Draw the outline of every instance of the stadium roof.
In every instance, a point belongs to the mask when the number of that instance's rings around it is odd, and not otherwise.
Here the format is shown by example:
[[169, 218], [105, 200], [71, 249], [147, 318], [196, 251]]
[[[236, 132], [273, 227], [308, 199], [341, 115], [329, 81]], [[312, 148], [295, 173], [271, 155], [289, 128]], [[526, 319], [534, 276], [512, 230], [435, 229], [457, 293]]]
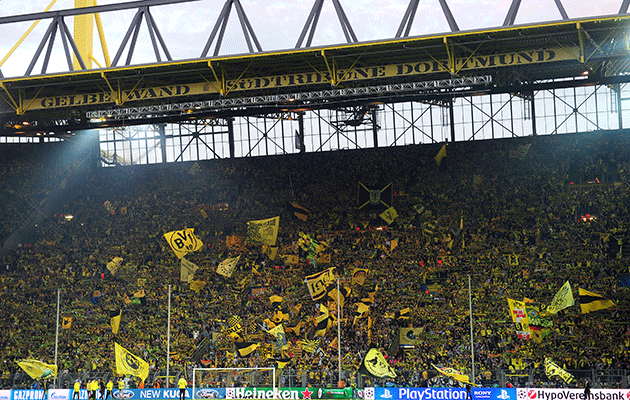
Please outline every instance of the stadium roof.
[[[0, 80], [0, 110], [4, 134], [32, 134], [43, 131], [63, 133], [69, 130], [111, 126], [111, 122], [89, 117], [114, 113], [118, 110], [137, 110], [136, 115], [119, 124], [140, 124], [153, 121], [168, 122], [211, 115], [225, 117], [268, 113], [303, 108], [335, 108], [343, 105], [414, 100], [438, 101], [475, 92], [524, 92], [549, 88], [626, 82], [630, 71], [628, 34], [630, 15], [616, 15], [594, 18], [566, 20], [530, 25], [519, 25], [488, 29], [301, 49], [296, 49], [186, 60], [5, 79]], [[334, 92], [329, 96], [312, 96], [307, 100], [293, 103], [280, 101], [274, 96], [325, 91], [332, 89], [377, 88], [358, 92]], [[432, 84], [402, 88], [386, 85], [447, 80], [447, 84]], [[487, 77], [480, 81], [449, 84], [451, 78]], [[209, 100], [246, 99], [251, 100], [240, 103], [202, 103]], [[148, 106], [152, 115], [137, 111]]]

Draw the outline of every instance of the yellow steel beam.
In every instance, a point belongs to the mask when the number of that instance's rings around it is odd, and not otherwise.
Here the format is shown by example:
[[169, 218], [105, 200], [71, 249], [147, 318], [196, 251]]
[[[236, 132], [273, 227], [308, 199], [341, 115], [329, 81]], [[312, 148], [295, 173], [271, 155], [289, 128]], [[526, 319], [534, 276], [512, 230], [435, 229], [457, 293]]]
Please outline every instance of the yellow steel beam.
[[118, 86], [118, 90], [115, 90], [108, 80], [106, 74], [105, 76], [105, 72], [101, 72], [101, 77], [104, 79], [108, 86], [110, 90], [112, 98], [117, 105], [123, 105], [120, 103], [121, 93], [121, 89], [119, 84]]
[[219, 78], [213, 65], [212, 66], [212, 61], [208, 61], [208, 65], [217, 83], [219, 83], [219, 92], [222, 96], [226, 94], [226, 82], [223, 73], [221, 79], [219, 79]]
[[101, 45], [106, 66], [109, 67], [111, 66], [111, 62], [106, 42], [103, 28], [101, 19], [99, 13], [94, 14], [94, 15]]
[[[93, 24], [94, 20], [92, 14], [83, 14], [74, 16], [74, 40], [80, 55], [87, 69], [92, 69], [93, 40]], [[96, 0], [75, 0], [75, 8], [81, 8], [95, 6], [96, 4]], [[75, 54], [73, 57], [73, 66], [76, 71], [82, 69]]]

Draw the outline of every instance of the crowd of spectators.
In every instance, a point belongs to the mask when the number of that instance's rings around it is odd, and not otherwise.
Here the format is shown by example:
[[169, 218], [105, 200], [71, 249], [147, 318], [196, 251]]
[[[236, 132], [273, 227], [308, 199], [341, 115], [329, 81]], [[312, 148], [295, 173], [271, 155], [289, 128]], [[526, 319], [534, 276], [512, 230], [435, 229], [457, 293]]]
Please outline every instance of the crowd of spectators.
[[[57, 296], [64, 328], [59, 331], [57, 352], [59, 372], [115, 372], [113, 340], [147, 361], [154, 376], [166, 369], [167, 321], [170, 290], [170, 373], [197, 367], [276, 366], [268, 357], [292, 359], [285, 371], [306, 372], [308, 384], [335, 381], [338, 365], [336, 324], [322, 337], [314, 337], [319, 301], [311, 300], [304, 277], [333, 266], [342, 286], [352, 289], [343, 303], [341, 319], [341, 366], [348, 383], [357, 384], [357, 372], [370, 343], [377, 345], [400, 376], [392, 384], [412, 386], [435, 384], [433, 364], [472, 373], [469, 305], [472, 309], [476, 381], [491, 386], [502, 378], [534, 374], [535, 384], [564, 385], [544, 376], [543, 360], [547, 357], [570, 371], [628, 371], [630, 341], [629, 294], [623, 278], [629, 273], [630, 241], [629, 222], [630, 132], [614, 131], [449, 144], [439, 166], [434, 157], [442, 144], [152, 165], [84, 168], [85, 160], [63, 155], [71, 144], [47, 144], [37, 148], [3, 150], [0, 166], [0, 239], [7, 243], [0, 258], [0, 373], [4, 377], [19, 372], [18, 359], [33, 358], [52, 363], [55, 355]], [[506, 298], [548, 305], [566, 280], [571, 283], [577, 304], [555, 314], [541, 341], [518, 339]], [[164, 238], [165, 233], [190, 227], [205, 245], [185, 258], [199, 266], [193, 280], [205, 283], [195, 290], [180, 278], [180, 262]], [[260, 245], [246, 244], [247, 222], [279, 216], [278, 256], [272, 261]], [[288, 350], [272, 350], [275, 338], [262, 332], [265, 319], [274, 318], [270, 295], [282, 296], [281, 308], [290, 311], [284, 328], [304, 323], [299, 334], [287, 330]], [[358, 204], [359, 183], [374, 190], [393, 184], [391, 204], [399, 215], [389, 225], [378, 213]], [[240, 316], [248, 341], [260, 341], [262, 346], [251, 355], [241, 358], [225, 331], [229, 317]], [[577, 287], [601, 294], [617, 306], [581, 315]], [[315, 263], [298, 244], [301, 232], [328, 246]], [[215, 273], [220, 261], [241, 255], [231, 278]], [[399, 328], [417, 327], [414, 346], [399, 348]], [[357, 319], [357, 303], [373, 296], [368, 318]], [[306, 222], [294, 216], [288, 202], [294, 202], [309, 210]], [[351, 283], [354, 268], [368, 269], [364, 284]], [[120, 331], [114, 336], [109, 319], [122, 310]], [[114, 274], [105, 266], [116, 257], [122, 258], [121, 268]], [[320, 350], [306, 351], [304, 340], [317, 340]], [[620, 382], [595, 382], [593, 386], [618, 386]], [[362, 384], [384, 384], [364, 377]], [[242, 238], [228, 247], [227, 238]], [[145, 297], [133, 297], [142, 289]]]

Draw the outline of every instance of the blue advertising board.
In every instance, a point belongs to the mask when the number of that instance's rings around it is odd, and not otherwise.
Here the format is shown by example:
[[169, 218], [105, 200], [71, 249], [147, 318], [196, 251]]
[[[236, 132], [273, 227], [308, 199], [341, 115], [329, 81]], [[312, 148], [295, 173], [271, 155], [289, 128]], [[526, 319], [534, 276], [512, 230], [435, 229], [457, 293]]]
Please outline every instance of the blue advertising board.
[[[367, 400], [466, 400], [471, 398], [464, 388], [434, 388], [430, 387], [418, 388], [399, 388], [391, 387], [389, 388], [378, 387], [374, 388], [364, 388], [364, 398]], [[472, 388], [471, 394], [473, 400], [517, 400], [515, 388]]]

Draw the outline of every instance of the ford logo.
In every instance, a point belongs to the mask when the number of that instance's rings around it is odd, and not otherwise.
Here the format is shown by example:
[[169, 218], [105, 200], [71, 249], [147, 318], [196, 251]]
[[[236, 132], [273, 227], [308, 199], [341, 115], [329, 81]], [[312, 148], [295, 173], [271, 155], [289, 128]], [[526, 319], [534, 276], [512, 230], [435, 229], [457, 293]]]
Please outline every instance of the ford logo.
[[217, 390], [213, 389], [201, 389], [196, 392], [197, 396], [198, 397], [204, 399], [215, 399], [219, 398], [219, 393]]
[[120, 391], [119, 389], [114, 395], [115, 398], [122, 399], [129, 399], [133, 397], [134, 397], [134, 393], [132, 391], [126, 390]]

